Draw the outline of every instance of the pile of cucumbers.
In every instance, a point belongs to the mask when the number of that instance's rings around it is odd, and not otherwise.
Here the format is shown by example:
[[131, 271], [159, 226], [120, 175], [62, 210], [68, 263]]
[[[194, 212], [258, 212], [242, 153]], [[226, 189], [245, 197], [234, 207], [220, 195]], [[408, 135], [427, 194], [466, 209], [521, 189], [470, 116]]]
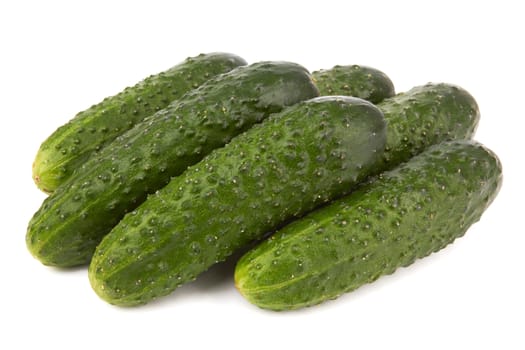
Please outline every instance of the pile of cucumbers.
[[89, 264], [89, 280], [95, 292], [108, 303], [124, 306], [141, 305], [166, 295], [239, 250], [254, 246], [237, 261], [234, 278], [238, 291], [253, 304], [270, 310], [288, 310], [314, 305], [346, 293], [447, 246], [467, 231], [496, 197], [502, 183], [501, 162], [492, 151], [472, 139], [479, 121], [479, 108], [474, 98], [461, 87], [443, 83], [429, 83], [396, 95], [392, 81], [382, 72], [370, 67], [354, 65], [339, 66], [311, 73], [298, 63], [268, 60], [251, 64], [233, 54], [211, 53], [189, 58], [168, 70], [152, 76], [81, 112], [43, 141], [33, 164], [33, 178], [37, 186], [49, 195], [27, 225], [26, 243], [31, 254], [47, 266], [68, 267]]

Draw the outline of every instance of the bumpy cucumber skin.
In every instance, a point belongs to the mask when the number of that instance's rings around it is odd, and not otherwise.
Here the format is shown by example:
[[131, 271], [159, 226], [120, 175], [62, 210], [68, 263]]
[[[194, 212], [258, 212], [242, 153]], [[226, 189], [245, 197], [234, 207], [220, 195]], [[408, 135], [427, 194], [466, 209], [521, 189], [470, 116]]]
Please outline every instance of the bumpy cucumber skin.
[[93, 288], [101, 298], [112, 304], [129, 306], [141, 304], [170, 293], [180, 285], [193, 279], [212, 265], [224, 259], [235, 251], [294, 217], [298, 217], [318, 205], [334, 198], [364, 179], [378, 162], [385, 143], [385, 124], [382, 113], [372, 104], [364, 100], [346, 97], [320, 97], [292, 106], [235, 138], [223, 148], [217, 149], [156, 193], [134, 211], [130, 213], [105, 237], [97, 248], [89, 268], [89, 277]]
[[286, 106], [317, 96], [318, 92], [307, 70], [298, 64], [286, 62], [260, 62], [247, 66], [239, 67], [230, 72], [211, 79], [200, 87], [189, 92], [180, 99], [142, 122], [116, 139], [78, 169], [73, 177], [57, 189], [43, 204], [30, 221], [26, 238], [29, 251], [44, 264], [64, 267], [85, 264], [89, 262], [96, 246], [102, 238], [123, 216], [144, 201], [147, 195], [166, 185], [171, 177], [179, 175], [190, 165], [196, 163], [213, 149], [224, 145], [232, 138]]
[[383, 72], [371, 67], [359, 65], [337, 65], [330, 69], [316, 71], [311, 74], [322, 96], [333, 95], [341, 95], [352, 96], [364, 99], [376, 104], [384, 100], [395, 95], [395, 89], [393, 84], [389, 77]]
[[[469, 139], [474, 135], [478, 124], [480, 115], [478, 106], [475, 100], [466, 90], [454, 85], [442, 83], [431, 83], [416, 87], [408, 91], [386, 99], [377, 105], [384, 114], [387, 125], [387, 143], [379, 167], [383, 171], [391, 169], [419, 154], [429, 147], [447, 141], [459, 139]], [[282, 305], [282, 309], [295, 308], [307, 305], [299, 305], [293, 306]], [[303, 230], [307, 230], [309, 224], [302, 219]], [[279, 309], [279, 305], [272, 305], [272, 309]], [[262, 307], [271, 308], [258, 302], [256, 303]]]
[[431, 83], [415, 87], [405, 93], [401, 93], [378, 104], [385, 116], [387, 123], [387, 143], [382, 161], [384, 170], [392, 168], [425, 150], [429, 146], [445, 141], [460, 139], [469, 139], [474, 135], [479, 122], [480, 114], [478, 106], [475, 100], [466, 90], [454, 85], [443, 83]]
[[52, 192], [72, 174], [74, 170], [82, 165], [92, 152], [98, 151], [118, 136], [131, 128], [146, 117], [165, 107], [174, 100], [180, 98], [187, 92], [199, 86], [212, 77], [230, 71], [236, 67], [246, 65], [246, 61], [238, 56], [227, 53], [210, 53], [188, 58], [183, 62], [163, 72], [149, 77], [132, 87], [128, 87], [117, 95], [106, 98], [101, 102], [79, 113], [66, 124], [60, 127], [42, 143], [33, 164], [33, 178], [38, 187], [46, 193]]
[[496, 155], [482, 145], [472, 141], [454, 141], [434, 146], [397, 168], [362, 186], [359, 190], [328, 205], [283, 228], [270, 238], [246, 254], [238, 261], [235, 271], [235, 285], [245, 298], [259, 307], [274, 310], [289, 310], [314, 305], [339, 296], [394, 271], [443, 248], [465, 234], [469, 227], [477, 221], [496, 196], [502, 183], [502, 172], [501, 165]]

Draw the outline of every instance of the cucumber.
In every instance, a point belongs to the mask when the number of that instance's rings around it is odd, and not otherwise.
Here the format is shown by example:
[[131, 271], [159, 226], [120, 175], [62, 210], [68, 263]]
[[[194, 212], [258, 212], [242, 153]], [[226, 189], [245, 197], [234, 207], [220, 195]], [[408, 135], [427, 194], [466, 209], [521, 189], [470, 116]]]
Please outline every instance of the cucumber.
[[97, 244], [127, 212], [132, 210], [146, 199], [147, 194], [154, 192], [168, 183], [171, 177], [179, 175], [190, 165], [196, 163], [212, 150], [225, 144], [232, 138], [287, 106], [317, 96], [318, 92], [307, 70], [298, 64], [286, 62], [260, 62], [247, 66], [240, 67], [211, 79], [200, 87], [189, 92], [166, 108], [147, 118], [141, 123], [119, 137], [82, 165], [71, 178], [46, 199], [29, 223], [26, 241], [29, 251], [44, 264], [64, 267], [85, 264], [89, 262]]
[[290, 310], [314, 305], [341, 295], [379, 278], [443, 248], [465, 234], [469, 227], [477, 221], [496, 196], [502, 183], [502, 171], [500, 162], [495, 154], [480, 144], [473, 141], [453, 141], [436, 145], [395, 169], [382, 175], [360, 187], [357, 191], [330, 204], [284, 227], [268, 239], [244, 255], [238, 262], [235, 269], [235, 284], [240, 293], [250, 302], [262, 308], [274, 310]]
[[89, 268], [89, 277], [93, 288], [100, 297], [112, 304], [129, 306], [141, 304], [170, 293], [180, 285], [193, 279], [199, 274], [253, 240], [258, 239], [284, 222], [298, 216], [332, 199], [364, 179], [378, 162], [385, 143], [385, 124], [382, 113], [372, 104], [364, 100], [347, 97], [320, 97], [289, 107], [235, 138], [223, 148], [217, 149], [151, 196], [134, 211], [126, 215], [102, 241], [96, 250]]
[[115, 96], [110, 97], [78, 114], [66, 124], [60, 127], [42, 143], [37, 153], [33, 166], [33, 178], [38, 187], [46, 193], [52, 192], [86, 161], [90, 154], [99, 150], [118, 136], [131, 128], [146, 117], [165, 107], [174, 100], [179, 98], [192, 89], [201, 85], [211, 77], [227, 72], [236, 67], [246, 65], [245, 60], [235, 55], [227, 53], [210, 53], [188, 58], [183, 62], [163, 72], [149, 77], [132, 87], [127, 88]]
[[406, 92], [384, 100], [378, 106], [384, 114], [387, 122], [387, 143], [382, 161], [382, 169], [384, 170], [392, 168], [425, 150], [428, 146], [449, 140], [460, 139], [468, 139], [474, 136], [479, 122], [480, 114], [479, 108], [474, 98], [465, 90], [458, 86], [444, 83], [429, 83], [421, 86], [417, 86]]
[[372, 67], [357, 65], [337, 65], [330, 69], [319, 70], [312, 73], [312, 76], [319, 90], [321, 95], [343, 95], [352, 96], [364, 99], [376, 104], [387, 98], [394, 96], [395, 90], [393, 83], [386, 74]]
[[[244, 149], [233, 153], [231, 146], [212, 153], [210, 160], [215, 157], [224, 159], [211, 162], [211, 169], [232, 168], [218, 175], [214, 172], [205, 179], [200, 178], [210, 173], [209, 162], [205, 159], [178, 178], [174, 179], [168, 187], [146, 201], [140, 209], [128, 215], [102, 242], [90, 266], [90, 278], [94, 289], [102, 298], [114, 304], [131, 305], [145, 303], [156, 297], [167, 294], [183, 283], [191, 280], [213, 263], [219, 261], [245, 243], [277, 228], [285, 222], [303, 214], [307, 209], [293, 212], [293, 203], [303, 195], [301, 184], [305, 181], [315, 181], [317, 186], [330, 185], [336, 177], [326, 180], [317, 177], [325, 174], [321, 167], [312, 173], [294, 170], [254, 171], [252, 161]], [[391, 98], [378, 105], [384, 112], [387, 124], [386, 139], [387, 154], [379, 152], [375, 165], [362, 171], [372, 174], [392, 167], [435, 143], [450, 139], [471, 137], [479, 120], [479, 111], [473, 97], [461, 88], [447, 84], [428, 84]], [[273, 131], [258, 141], [262, 152], [266, 154], [290, 154], [291, 159], [299, 152], [286, 146], [268, 148], [283, 132]], [[302, 125], [291, 131], [299, 142], [303, 137]], [[209, 180], [219, 184], [223, 190], [206, 190]], [[209, 195], [209, 203], [194, 205], [198, 198]], [[249, 221], [253, 231], [247, 231], [246, 219], [256, 215], [258, 221]], [[300, 166], [315, 166], [316, 162], [299, 161]], [[275, 209], [280, 218], [265, 214]], [[339, 195], [349, 192], [352, 187], [350, 183]], [[241, 181], [249, 174], [254, 180]], [[316, 204], [333, 199], [326, 195], [324, 199]], [[234, 186], [243, 183], [242, 192]], [[245, 186], [252, 187], [249, 192], [244, 191]], [[163, 234], [160, 243], [159, 229]], [[134, 252], [127, 257], [121, 256]], [[166, 259], [165, 254], [173, 258]]]

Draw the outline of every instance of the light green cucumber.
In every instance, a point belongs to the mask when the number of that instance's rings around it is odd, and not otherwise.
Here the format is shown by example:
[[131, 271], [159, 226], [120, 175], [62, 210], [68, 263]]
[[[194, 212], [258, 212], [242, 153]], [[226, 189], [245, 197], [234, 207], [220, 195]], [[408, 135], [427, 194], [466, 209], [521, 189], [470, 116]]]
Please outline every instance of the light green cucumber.
[[171, 178], [180, 174], [190, 165], [196, 163], [215, 148], [221, 147], [237, 135], [287, 106], [317, 96], [318, 92], [307, 70], [298, 64], [287, 62], [260, 62], [247, 66], [243, 66], [211, 79], [118, 137], [75, 171], [75, 175], [58, 187], [54, 194], [48, 197], [30, 221], [26, 237], [26, 241], [29, 251], [44, 264], [63, 267], [88, 264], [99, 241], [115, 226], [126, 213], [131, 211], [146, 199], [147, 195], [165, 186]]
[[235, 138], [223, 148], [216, 149], [201, 161], [170, 181], [168, 185], [152, 195], [134, 211], [126, 215], [98, 245], [89, 268], [89, 276], [93, 289], [103, 299], [112, 304], [128, 306], [143, 304], [170, 293], [182, 284], [190, 281], [214, 264], [223, 260], [237, 250], [290, 220], [344, 193], [375, 171], [385, 144], [385, 124], [382, 113], [370, 102], [350, 97], [320, 97], [289, 107]]
[[371, 67], [359, 65], [337, 65], [332, 68], [315, 71], [311, 74], [319, 90], [321, 95], [341, 95], [352, 96], [364, 99], [376, 104], [387, 98], [394, 96], [395, 90], [393, 83], [387, 75], [381, 71]]
[[113, 96], [106, 98], [102, 101], [79, 113], [66, 124], [60, 127], [43, 142], [38, 151], [33, 164], [33, 178], [38, 187], [46, 193], [52, 192], [81, 166], [93, 152], [97, 152], [114, 139], [150, 115], [165, 107], [174, 100], [180, 98], [187, 92], [199, 86], [212, 77], [229, 71], [236, 67], [247, 64], [245, 60], [235, 55], [227, 53], [210, 53], [188, 58], [183, 62], [163, 72], [153, 75]]
[[497, 195], [502, 181], [502, 171], [500, 162], [495, 154], [480, 144], [473, 141], [453, 141], [436, 145], [393, 170], [385, 173], [365, 184], [356, 191], [284, 227], [258, 246], [244, 255], [238, 262], [235, 271], [235, 283], [237, 288], [246, 299], [259, 307], [274, 310], [288, 310], [314, 305], [341, 295], [379, 278], [443, 248], [465, 233], [481, 216]]

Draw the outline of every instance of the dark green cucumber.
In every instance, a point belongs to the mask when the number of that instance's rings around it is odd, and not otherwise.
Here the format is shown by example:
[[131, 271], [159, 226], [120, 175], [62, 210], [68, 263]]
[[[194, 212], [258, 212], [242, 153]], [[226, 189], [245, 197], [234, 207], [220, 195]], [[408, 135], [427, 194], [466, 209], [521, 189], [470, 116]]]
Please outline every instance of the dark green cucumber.
[[89, 268], [89, 278], [94, 289], [99, 296], [110, 303], [120, 305], [138, 305], [170, 293], [180, 285], [193, 279], [199, 274], [253, 240], [260, 239], [265, 234], [287, 221], [331, 200], [364, 179], [378, 163], [385, 143], [385, 124], [382, 113], [372, 104], [364, 100], [347, 97], [319, 97], [290, 107], [235, 138], [223, 148], [217, 149], [169, 183], [123, 219], [101, 242], [94, 255]]
[[405, 93], [400, 93], [393, 97], [386, 99], [377, 105], [384, 113], [387, 124], [387, 144], [379, 167], [383, 170], [391, 169], [420, 153], [430, 146], [449, 140], [471, 138], [474, 134], [479, 121], [479, 110], [475, 99], [465, 90], [453, 85], [440, 83], [442, 84], [428, 84], [416, 87]]
[[190, 165], [196, 163], [212, 150], [225, 144], [232, 138], [287, 106], [317, 96], [318, 92], [307, 70], [295, 63], [279, 62], [260, 62], [252, 65], [240, 67], [211, 79], [200, 87], [191, 91], [166, 108], [149, 117], [116, 139], [78, 169], [73, 177], [58, 188], [43, 204], [30, 221], [26, 238], [27, 245], [32, 254], [46, 265], [70, 266], [88, 263], [97, 244], [125, 214], [140, 204], [151, 193], [166, 185], [172, 177], [180, 174]]
[[337, 65], [330, 69], [316, 71], [311, 74], [319, 90], [321, 95], [341, 95], [352, 96], [364, 99], [376, 104], [387, 98], [394, 96], [395, 90], [393, 83], [386, 74], [372, 67], [356, 65], [347, 65], [345, 66]]
[[127, 88], [118, 94], [108, 98], [84, 111], [80, 112], [66, 124], [60, 127], [42, 143], [33, 164], [33, 178], [38, 187], [46, 193], [52, 192], [86, 161], [90, 154], [99, 150], [118, 136], [131, 128], [146, 117], [165, 107], [174, 100], [179, 98], [189, 91], [201, 85], [211, 77], [227, 72], [236, 67], [246, 65], [244, 59], [228, 53], [210, 53], [188, 58], [183, 62], [163, 72], [149, 77], [132, 87]]
[[[154, 209], [145, 209], [136, 212], [136, 217], [129, 215], [112, 233], [99, 250], [100, 256], [96, 257], [90, 268], [91, 279], [95, 289], [101, 296], [112, 303], [123, 304], [132, 304], [146, 302], [153, 297], [169, 293], [174, 287], [193, 278], [210, 263], [210, 259], [221, 257], [227, 254], [214, 249], [227, 249], [228, 254], [246, 241], [241, 238], [236, 242], [217, 243], [219, 247], [215, 246], [215, 237], [221, 237], [232, 230], [238, 235], [246, 231], [243, 219], [247, 214], [265, 216], [263, 210], [272, 210], [273, 203], [264, 201], [262, 194], [257, 193], [254, 198], [244, 199], [258, 201], [250, 207], [238, 211], [238, 215], [231, 219], [235, 213], [237, 200], [226, 195], [222, 192], [210, 191], [212, 209], [216, 212], [204, 212], [198, 218], [209, 216], [215, 223], [206, 227], [208, 240], [204, 244], [197, 239], [195, 245], [191, 246], [193, 230], [195, 230], [194, 220], [191, 214], [184, 214], [187, 218], [187, 228], [177, 232], [180, 252], [171, 264], [178, 264], [179, 259], [187, 259], [187, 265], [177, 267], [178, 273], [173, 273], [173, 265], [166, 265], [162, 260], [162, 254], [156, 254], [156, 250], [164, 250], [153, 243], [150, 248], [147, 241], [135, 239], [140, 231], [147, 237], [150, 229], [157, 233], [157, 227], [148, 227], [147, 221], [150, 216], [156, 216], [152, 222], [166, 222], [171, 220], [169, 207], [165, 210], [160, 208], [164, 202], [171, 203], [167, 198], [171, 195], [162, 195], [160, 200], [153, 197], [142, 207]], [[476, 102], [465, 90], [446, 84], [429, 84], [391, 98], [380, 105], [387, 118], [387, 141], [388, 153], [377, 160], [376, 168], [367, 169], [371, 173], [392, 167], [408, 159], [430, 145], [449, 139], [471, 137], [478, 123], [479, 113]], [[278, 196], [282, 188], [281, 180], [290, 182], [291, 186], [298, 185], [294, 192], [301, 193], [300, 185], [306, 174], [288, 174], [281, 172], [259, 182], [261, 190], [275, 191]], [[140, 276], [151, 272], [150, 268], [157, 269], [154, 276], [161, 281], [149, 287], [139, 286], [135, 288], [131, 285], [134, 280], [147, 281]], [[249, 169], [250, 161], [236, 158], [228, 162], [225, 158], [224, 163], [233, 169]], [[237, 173], [231, 173], [225, 177], [209, 176], [211, 180], [220, 181], [224, 185], [238, 182]], [[173, 197], [183, 202], [190, 212], [195, 209], [190, 204], [194, 202], [186, 193], [174, 193]], [[286, 193], [284, 198], [277, 202], [277, 209], [288, 208], [288, 197], [293, 204], [295, 194]], [[118, 255], [128, 248], [136, 254], [123, 262], [119, 262]], [[274, 221], [273, 225], [260, 226], [256, 236], [266, 230], [270, 231], [276, 226]], [[264, 152], [267, 148], [265, 141], [270, 142], [272, 138], [261, 138], [261, 146]], [[195, 265], [190, 261], [193, 254], [187, 250], [193, 247], [199, 254], [194, 255]], [[218, 192], [223, 196], [226, 203], [214, 201]], [[194, 174], [186, 173], [185, 181], [190, 185]], [[113, 273], [119, 264], [127, 267], [122, 269], [122, 273]], [[118, 247], [119, 238], [132, 243]], [[149, 262], [145, 266], [141, 259], [148, 255]], [[129, 229], [130, 222], [136, 222], [138, 227]], [[208, 172], [202, 164], [196, 171]], [[202, 260], [201, 252], [208, 255], [208, 260]], [[265, 176], [265, 172], [260, 172], [256, 179]], [[191, 192], [184, 183], [181, 189]], [[225, 208], [231, 208], [226, 219], [222, 217], [228, 212]], [[158, 263], [163, 269], [154, 268], [154, 263]], [[143, 255], [138, 252], [145, 249], [147, 254]], [[158, 240], [158, 236], [154, 235], [151, 239]], [[228, 240], [237, 236], [226, 236]], [[297, 138], [302, 135], [298, 131]], [[243, 191], [239, 195], [246, 196]], [[162, 283], [166, 289], [162, 291]], [[239, 163], [232, 165], [231, 161]]]
[[451, 141], [434, 146], [395, 169], [385, 173], [361, 187], [357, 191], [330, 204], [286, 226], [238, 260], [235, 272], [235, 283], [241, 294], [252, 303], [262, 308], [277, 310], [288, 310], [314, 305], [339, 296], [394, 271], [443, 248], [465, 234], [469, 227], [477, 221], [496, 196], [501, 185], [502, 173], [501, 165], [496, 155], [482, 145], [472, 141]]
[[466, 90], [454, 85], [442, 83], [434, 84], [430, 83], [425, 85], [415, 87], [408, 91], [387, 99], [377, 105], [384, 114], [387, 122], [387, 143], [382, 162], [382, 169], [386, 170], [392, 168], [418, 154], [430, 146], [445, 141], [459, 139], [470, 139], [474, 134], [479, 123], [480, 114], [478, 106], [475, 100]]

